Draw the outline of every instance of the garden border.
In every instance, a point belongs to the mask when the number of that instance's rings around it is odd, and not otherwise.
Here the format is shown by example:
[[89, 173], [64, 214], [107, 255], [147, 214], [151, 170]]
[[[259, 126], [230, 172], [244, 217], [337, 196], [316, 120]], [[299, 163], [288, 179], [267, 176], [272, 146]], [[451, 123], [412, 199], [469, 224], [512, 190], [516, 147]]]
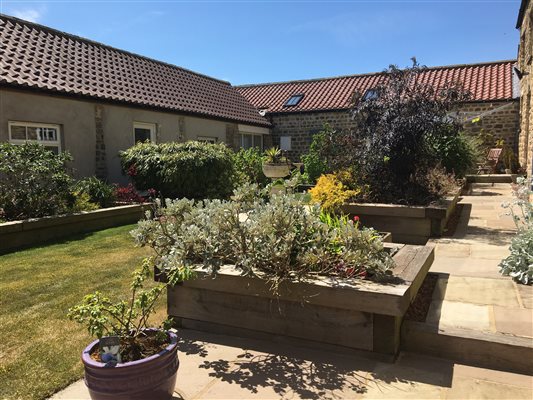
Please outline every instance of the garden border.
[[459, 199], [462, 188], [460, 188], [454, 195], [443, 199], [440, 204], [429, 206], [411, 206], [392, 204], [370, 203], [356, 203], [345, 204], [341, 207], [342, 212], [351, 216], [358, 216], [363, 225], [374, 228], [379, 231], [391, 232], [393, 242], [420, 245], [426, 244], [429, 238], [442, 236], [448, 220], [454, 211], [457, 203]]
[[23, 220], [7, 222], [0, 224], [0, 254], [46, 242], [68, 237], [75, 234], [84, 233], [129, 224], [138, 222], [143, 217], [145, 210], [149, 209], [151, 203], [125, 205], [78, 213]]
[[196, 279], [188, 280], [168, 289], [167, 294], [168, 313], [178, 327], [230, 334], [237, 336], [263, 337], [268, 336], [314, 343], [325, 347], [358, 352], [393, 361], [400, 347], [400, 329], [404, 315], [417, 293], [434, 259], [434, 246], [389, 245], [400, 249], [394, 256], [396, 263], [393, 274], [400, 282], [380, 283], [364, 280], [349, 280], [332, 277], [321, 277], [303, 282], [285, 282], [280, 288], [280, 294], [277, 298], [271, 291], [268, 283], [261, 279], [243, 276], [231, 266], [223, 266], [214, 278], [208, 273], [199, 271]]

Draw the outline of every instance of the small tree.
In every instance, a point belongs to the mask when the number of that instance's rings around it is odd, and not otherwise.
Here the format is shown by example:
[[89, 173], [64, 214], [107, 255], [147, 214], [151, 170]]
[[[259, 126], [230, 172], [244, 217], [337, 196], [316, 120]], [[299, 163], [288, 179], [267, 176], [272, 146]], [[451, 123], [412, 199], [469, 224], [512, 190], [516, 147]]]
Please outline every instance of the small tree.
[[448, 135], [459, 135], [461, 125], [447, 115], [455, 103], [465, 100], [469, 97], [458, 83], [449, 82], [440, 87], [424, 82], [421, 74], [427, 69], [419, 65], [413, 57], [413, 66], [404, 70], [392, 65], [384, 72], [378, 85], [374, 87], [372, 96], [363, 96], [365, 93], [355, 93], [352, 114], [355, 125], [354, 130], [348, 134], [338, 135], [333, 138], [342, 152], [334, 162], [336, 169], [355, 166], [363, 181], [371, 187], [374, 200], [387, 202], [402, 200], [409, 203], [426, 202], [431, 195], [417, 177], [424, 176], [427, 171], [439, 164], [439, 158], [429, 144], [430, 137], [444, 132]]
[[313, 135], [311, 144], [308, 153], [301, 157], [304, 164], [305, 172], [305, 176], [310, 183], [315, 183], [321, 175], [331, 172], [329, 160], [335, 153], [332, 147], [333, 142], [332, 138], [337, 132], [327, 123], [325, 123], [323, 129], [319, 132]]

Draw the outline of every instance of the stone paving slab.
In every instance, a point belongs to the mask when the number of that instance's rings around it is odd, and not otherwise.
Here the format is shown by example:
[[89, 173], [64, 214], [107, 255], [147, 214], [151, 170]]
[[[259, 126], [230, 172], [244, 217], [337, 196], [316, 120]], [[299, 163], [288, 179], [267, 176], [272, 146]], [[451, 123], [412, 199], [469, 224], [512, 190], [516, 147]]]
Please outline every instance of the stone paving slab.
[[[418, 399], [478, 398], [491, 399], [531, 399], [533, 395], [533, 379], [528, 376], [459, 365], [447, 360], [402, 352], [395, 363], [386, 363], [306, 347], [290, 346], [283, 343], [238, 338], [187, 330], [180, 330], [180, 365], [174, 399], [190, 400], [195, 399], [343, 399], [413, 398]], [[50, 399], [89, 400], [89, 394], [81, 379]]]
[[430, 306], [426, 320], [427, 323], [440, 327], [454, 327], [486, 331], [491, 331], [491, 322], [489, 305], [480, 305], [469, 303], [450, 301], [433, 300]]
[[513, 282], [508, 279], [503, 280], [499, 279], [482, 278], [450, 275], [448, 278], [440, 278], [437, 283], [434, 293], [434, 299], [438, 299], [453, 302], [471, 303], [481, 305], [495, 305], [513, 308], [519, 308], [520, 306], [514, 286]]
[[444, 275], [452, 275], [457, 277], [461, 276], [483, 278], [488, 278], [502, 280], [508, 280], [508, 278], [501, 275], [498, 271], [498, 265], [501, 260], [474, 259], [470, 258], [450, 257], [445, 257], [438, 255], [431, 267], [431, 272], [435, 272]]
[[524, 308], [533, 309], [533, 285], [516, 285], [517, 289], [519, 293], [522, 305]]
[[517, 336], [532, 337], [533, 339], [533, 311], [530, 309], [518, 309], [496, 306], [493, 308], [494, 312], [495, 327], [498, 332], [513, 334]]

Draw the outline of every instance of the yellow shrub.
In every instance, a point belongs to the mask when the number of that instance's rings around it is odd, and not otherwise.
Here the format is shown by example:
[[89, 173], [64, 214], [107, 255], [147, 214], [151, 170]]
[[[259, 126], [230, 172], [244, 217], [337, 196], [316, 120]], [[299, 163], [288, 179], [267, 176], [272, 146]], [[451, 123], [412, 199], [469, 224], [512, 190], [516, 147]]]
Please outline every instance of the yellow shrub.
[[339, 208], [351, 198], [357, 196], [360, 192], [360, 190], [350, 190], [342, 183], [341, 179], [344, 179], [349, 172], [345, 171], [342, 171], [335, 174], [328, 174], [320, 176], [315, 187], [310, 190], [311, 197], [313, 201], [319, 203], [324, 211], [329, 212], [335, 212], [339, 210]]

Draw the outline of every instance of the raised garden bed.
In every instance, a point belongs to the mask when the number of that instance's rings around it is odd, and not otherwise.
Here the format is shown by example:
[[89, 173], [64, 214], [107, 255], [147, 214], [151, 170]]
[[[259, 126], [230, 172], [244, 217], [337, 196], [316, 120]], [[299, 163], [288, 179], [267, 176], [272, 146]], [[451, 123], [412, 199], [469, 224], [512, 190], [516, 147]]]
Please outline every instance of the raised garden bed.
[[366, 226], [372, 227], [380, 231], [390, 232], [392, 235], [392, 240], [397, 243], [416, 244], [425, 244], [430, 237], [438, 237], [442, 236], [448, 220], [452, 214], [459, 199], [460, 190], [455, 195], [444, 199], [438, 205], [426, 206], [411, 206], [388, 204], [377, 204], [370, 203], [366, 204], [345, 204], [342, 208], [342, 212], [350, 215], [351, 217], [358, 216], [362, 224]]
[[0, 224], [0, 254], [26, 247], [49, 241], [68, 237], [74, 234], [89, 232], [138, 222], [143, 216], [145, 211], [151, 204], [135, 204], [133, 205], [125, 205], [72, 214], [46, 217], [17, 221], [12, 221]]
[[308, 341], [319, 344], [372, 353], [391, 360], [397, 353], [400, 342], [400, 329], [403, 318], [425, 277], [434, 259], [434, 245], [418, 246], [389, 244], [400, 249], [394, 256], [396, 263], [391, 282], [379, 283], [366, 280], [349, 280], [333, 277], [318, 277], [310, 281], [287, 283], [281, 286], [279, 299], [270, 291], [267, 283], [260, 279], [242, 276], [231, 266], [222, 267], [215, 278], [199, 270], [197, 279], [186, 281], [168, 290], [168, 313], [180, 327], [232, 334], [239, 336], [280, 336]]

